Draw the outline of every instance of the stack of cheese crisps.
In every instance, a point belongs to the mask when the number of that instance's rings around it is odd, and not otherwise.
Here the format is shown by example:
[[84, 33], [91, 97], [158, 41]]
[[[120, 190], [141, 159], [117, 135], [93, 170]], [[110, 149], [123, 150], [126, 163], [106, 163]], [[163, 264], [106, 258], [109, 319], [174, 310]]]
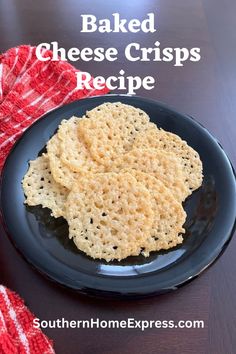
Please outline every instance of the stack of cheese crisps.
[[69, 236], [78, 248], [93, 258], [105, 259], [107, 261], [124, 259], [129, 256], [136, 256], [140, 254], [147, 256], [153, 251], [172, 248], [183, 242], [184, 225], [186, 214], [181, 203], [196, 189], [202, 184], [202, 164], [197, 152], [178, 136], [160, 129], [149, 121], [149, 116], [140, 109], [117, 102], [118, 103], [105, 103], [89, 111], [81, 118], [74, 117], [62, 121], [57, 132], [47, 143], [47, 153], [30, 162], [28, 170], [22, 182], [26, 198], [25, 203], [29, 205], [40, 205], [51, 209], [52, 216], [65, 218], [69, 225]]

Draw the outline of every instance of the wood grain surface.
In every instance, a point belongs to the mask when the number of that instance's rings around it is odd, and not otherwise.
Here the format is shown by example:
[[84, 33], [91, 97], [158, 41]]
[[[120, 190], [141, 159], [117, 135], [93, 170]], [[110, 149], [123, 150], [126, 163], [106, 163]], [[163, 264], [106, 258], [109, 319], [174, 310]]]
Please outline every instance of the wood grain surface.
[[[147, 47], [152, 47], [156, 39], [167, 47], [201, 47], [202, 60], [197, 63], [187, 63], [182, 67], [175, 67], [170, 63], [135, 63], [127, 62], [122, 54], [117, 62], [75, 62], [78, 68], [89, 71], [94, 75], [114, 76], [121, 68], [131, 75], [153, 75], [157, 81], [156, 88], [151, 91], [140, 90], [137, 94], [160, 100], [174, 107], [175, 109], [193, 116], [210, 130], [222, 144], [234, 165], [236, 165], [235, 141], [236, 137], [236, 31], [236, 0], [131, 0], [127, 1], [117, 0], [110, 1], [102, 0], [42, 0], [38, 1], [24, 0], [0, 0], [0, 53], [15, 45], [56, 41], [67, 49], [75, 46], [80, 48], [102, 46], [106, 47], [115, 46], [121, 54], [127, 43], [137, 41]], [[107, 319], [126, 319], [131, 316], [137, 319], [182, 320], [205, 320], [205, 329], [152, 329], [142, 332], [138, 330], [74, 329], [48, 329], [44, 332], [55, 341], [55, 349], [58, 354], [96, 353], [101, 354], [155, 353], [178, 354], [232, 354], [236, 352], [236, 338], [235, 334], [236, 322], [235, 296], [236, 292], [236, 264], [235, 260], [236, 242], [235, 236], [223, 256], [216, 263], [193, 282], [173, 293], [139, 301], [106, 301], [89, 298], [75, 294], [45, 279], [28, 265], [15, 250], [1, 229], [0, 246], [0, 282], [17, 292], [23, 297], [31, 310], [41, 319], [55, 319], [63, 317], [69, 320], [94, 318]], [[112, 12], [120, 12], [121, 16], [128, 18], [144, 18], [147, 13], [155, 11], [158, 31], [153, 34], [93, 34], [80, 33], [80, 13], [93, 13], [99, 18], [111, 17]]]

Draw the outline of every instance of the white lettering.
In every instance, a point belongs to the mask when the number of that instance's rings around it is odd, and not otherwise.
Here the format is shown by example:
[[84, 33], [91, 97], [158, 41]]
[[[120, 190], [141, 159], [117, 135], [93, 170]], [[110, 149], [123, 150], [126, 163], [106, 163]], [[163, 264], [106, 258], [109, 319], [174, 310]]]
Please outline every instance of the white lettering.
[[146, 76], [148, 77], [144, 77], [143, 82], [143, 88], [147, 90], [150, 90], [154, 88], [155, 80], [152, 76]]
[[191, 58], [190, 56], [190, 61], [196, 62], [200, 60], [201, 58], [200, 52], [200, 48], [193, 48], [190, 50]]
[[40, 319], [38, 318], [34, 318], [33, 321], [33, 327], [36, 328], [40, 328]]
[[142, 21], [141, 28], [144, 33], [149, 33], [147, 32], [154, 33], [156, 31], [155, 26], [155, 22], [154, 13], [150, 13], [146, 15], [148, 15], [148, 18], [146, 20]]
[[140, 44], [136, 43], [130, 43], [130, 44], [126, 46], [125, 51], [125, 58], [126, 56], [127, 60], [132, 61], [136, 61], [140, 60], [140, 56], [136, 56], [136, 57], [132, 55], [131, 54], [131, 50], [135, 49], [137, 52], [140, 48]]
[[82, 27], [81, 32], [95, 32], [97, 29], [96, 20], [96, 16], [92, 15], [81, 15], [82, 19]]
[[41, 53], [41, 50], [44, 48], [48, 50], [50, 49], [50, 44], [48, 43], [43, 43], [39, 44], [36, 48], [36, 56], [38, 60], [42, 61], [46, 61], [50, 60], [50, 59], [49, 55], [48, 57], [43, 57]]
[[182, 62], [187, 60], [189, 57], [189, 50], [186, 48], [174, 48], [176, 55], [175, 63], [174, 66], [183, 66]]
[[66, 56], [66, 52], [64, 48], [62, 47], [63, 48], [58, 48], [58, 42], [54, 41], [55, 42], [51, 42], [53, 55], [52, 58], [53, 61], [59, 61], [60, 58], [63, 61], [67, 61]]
[[113, 24], [110, 19], [101, 19], [97, 21], [96, 16], [90, 14], [86, 14], [81, 15], [82, 19], [82, 27], [81, 32], [95, 32], [97, 29], [101, 33], [111, 33], [109, 32], [120, 33], [118, 32], [126, 33], [129, 31], [133, 33], [137, 33], [141, 30], [145, 33], [153, 33], [156, 31], [155, 26], [155, 20], [154, 13], [148, 13], [146, 18], [142, 22], [135, 18], [128, 21], [125, 19], [121, 19], [119, 13], [113, 13]]
[[90, 85], [91, 75], [87, 72], [83, 72], [81, 71], [76, 73], [77, 81], [77, 88], [81, 90], [85, 87], [87, 89], [91, 89], [92, 87]]

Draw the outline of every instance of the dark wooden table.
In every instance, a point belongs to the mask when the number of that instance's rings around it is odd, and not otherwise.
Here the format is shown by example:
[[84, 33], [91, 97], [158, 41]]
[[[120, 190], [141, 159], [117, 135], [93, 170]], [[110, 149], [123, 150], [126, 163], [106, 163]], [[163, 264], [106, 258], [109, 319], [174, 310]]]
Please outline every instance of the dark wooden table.
[[[130, 74], [153, 75], [157, 81], [156, 89], [150, 91], [140, 90], [137, 94], [163, 101], [179, 110], [195, 117], [211, 131], [223, 145], [234, 165], [236, 165], [235, 143], [236, 137], [236, 39], [235, 35], [236, 19], [236, 2], [232, 0], [144, 0], [114, 1], [98, 0], [83, 1], [79, 0], [42, 0], [38, 1], [28, 0], [0, 0], [0, 51], [3, 52], [9, 48], [21, 44], [35, 44], [56, 40], [67, 49], [74, 46], [80, 47], [116, 46], [121, 53], [125, 45], [135, 40], [150, 48], [157, 39], [165, 46], [178, 47], [201, 47], [202, 60], [197, 63], [187, 63], [182, 67], [178, 68], [166, 63], [133, 63], [125, 61], [121, 54], [119, 61], [111, 63], [76, 62], [76, 67], [89, 71], [95, 75], [101, 74], [107, 76], [115, 74], [122, 68]], [[148, 330], [141, 332], [137, 330], [73, 329], [48, 329], [44, 331], [55, 341], [55, 349], [58, 354], [96, 353], [100, 354], [157, 353], [232, 354], [236, 352], [236, 339], [234, 331], [236, 327], [235, 295], [236, 291], [236, 264], [235, 260], [236, 242], [235, 237], [224, 254], [215, 265], [190, 284], [173, 293], [139, 301], [104, 301], [85, 297], [65, 290], [45, 279], [31, 268], [20, 256], [10, 243], [2, 230], [0, 244], [0, 282], [19, 293], [33, 312], [41, 319], [54, 319], [63, 317], [67, 319], [86, 319], [90, 318], [111, 319], [121, 319], [131, 317], [139, 319], [157, 319], [190, 320], [201, 319], [205, 321], [205, 329], [174, 329]], [[80, 13], [93, 13], [99, 18], [110, 17], [113, 12], [120, 12], [121, 16], [143, 18], [148, 12], [156, 12], [158, 31], [153, 35], [138, 34], [80, 34]]]

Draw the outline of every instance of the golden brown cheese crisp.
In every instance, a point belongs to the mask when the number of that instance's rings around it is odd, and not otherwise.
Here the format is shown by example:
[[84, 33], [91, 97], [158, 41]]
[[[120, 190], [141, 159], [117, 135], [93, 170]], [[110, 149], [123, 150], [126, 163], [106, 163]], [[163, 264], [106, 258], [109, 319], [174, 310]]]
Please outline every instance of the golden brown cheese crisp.
[[29, 168], [22, 182], [23, 187], [26, 198], [25, 203], [31, 206], [40, 205], [49, 208], [52, 212], [52, 216], [56, 217], [64, 216], [65, 214], [64, 206], [68, 195], [68, 190], [64, 187], [59, 184], [53, 179], [49, 166], [49, 161], [48, 156], [44, 154], [33, 161], [30, 161]]
[[162, 249], [166, 250], [174, 247], [184, 241], [182, 235], [185, 231], [183, 227], [186, 218], [186, 214], [181, 204], [177, 202], [169, 190], [164, 185], [161, 181], [150, 175], [136, 170], [127, 169], [124, 171], [133, 175], [137, 181], [143, 184], [149, 191], [152, 197], [153, 201], [154, 220], [150, 236], [144, 243], [142, 253], [147, 257], [151, 251], [158, 251]]
[[121, 154], [131, 149], [136, 134], [144, 130], [148, 127], [149, 117], [145, 112], [140, 109], [118, 102], [114, 103], [105, 103], [86, 113], [87, 120], [85, 117], [78, 125], [78, 135], [85, 143], [88, 147], [93, 158], [99, 162], [105, 164]]
[[154, 149], [132, 149], [131, 151], [118, 158], [111, 164], [110, 168], [114, 171], [119, 171], [123, 169], [129, 168], [144, 172], [152, 175], [164, 183], [165, 186], [171, 191], [174, 196], [179, 202], [183, 202], [188, 195], [188, 190], [184, 182], [184, 177], [183, 173], [182, 166], [179, 159], [174, 155], [165, 151]]
[[138, 255], [145, 240], [149, 237], [154, 219], [152, 207], [152, 200], [149, 191], [132, 176], [128, 173], [108, 173], [104, 174], [96, 174], [92, 178], [84, 176], [79, 179], [69, 194], [66, 205], [66, 216], [69, 226], [69, 233], [78, 248], [93, 258], [105, 259], [107, 261], [116, 259], [120, 260], [131, 255]]
[[134, 148], [152, 148], [164, 150], [172, 153], [179, 157], [183, 168], [185, 178], [185, 182], [189, 190], [189, 195], [194, 190], [200, 187], [202, 183], [203, 175], [202, 171], [203, 169], [201, 160], [198, 153], [192, 148], [183, 140], [177, 135], [158, 128], [151, 127], [141, 134], [137, 135], [134, 142]]
[[55, 181], [61, 185], [69, 189], [71, 189], [73, 184], [75, 183], [80, 174], [79, 172], [76, 172], [71, 169], [62, 161], [61, 156], [61, 148], [60, 144], [61, 142], [57, 134], [56, 134], [48, 141], [47, 146], [47, 152], [49, 160], [49, 163], [52, 174]]
[[82, 173], [91, 172], [104, 172], [104, 167], [93, 159], [88, 149], [81, 139], [79, 139], [77, 131], [78, 129], [78, 125], [83, 119], [81, 118], [73, 117], [68, 120], [63, 120], [60, 125], [58, 131], [58, 136], [61, 141], [60, 143], [61, 151], [61, 159], [68, 167], [74, 171]]

